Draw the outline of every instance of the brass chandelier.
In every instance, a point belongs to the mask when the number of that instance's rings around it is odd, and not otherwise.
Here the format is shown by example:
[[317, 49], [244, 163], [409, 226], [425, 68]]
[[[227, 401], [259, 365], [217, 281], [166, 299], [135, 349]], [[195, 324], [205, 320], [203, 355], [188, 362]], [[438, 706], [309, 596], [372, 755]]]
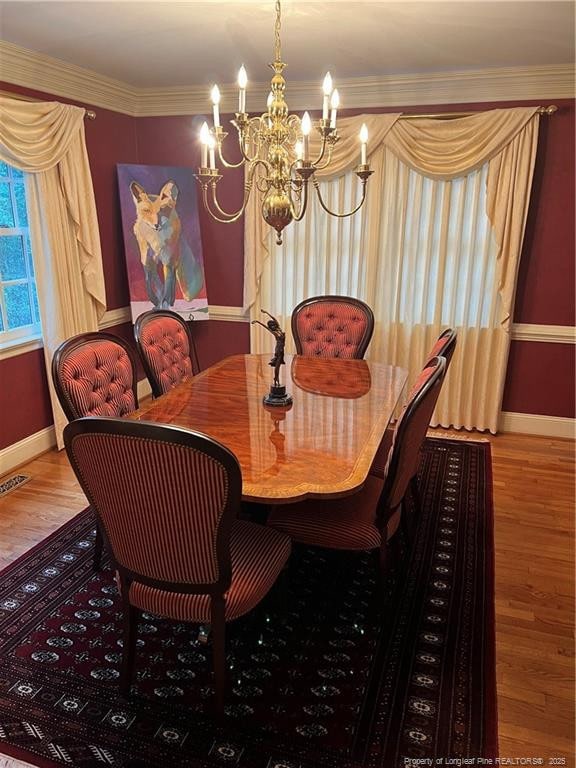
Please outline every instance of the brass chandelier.
[[[282, 244], [282, 230], [293, 220], [298, 221], [302, 219], [307, 209], [309, 180], [313, 183], [321, 206], [330, 215], [341, 217], [351, 216], [359, 210], [366, 197], [366, 183], [372, 172], [367, 163], [367, 129], [364, 124], [360, 132], [361, 156], [356, 172], [362, 183], [361, 199], [354, 209], [346, 213], [332, 212], [322, 199], [315, 172], [327, 168], [331, 161], [334, 146], [339, 139], [336, 123], [339, 100], [338, 91], [333, 88], [329, 72], [324, 79], [323, 88], [324, 94], [322, 116], [315, 125], [321, 140], [317, 156], [311, 159], [310, 155], [309, 138], [313, 124], [307, 111], [301, 116], [289, 114], [285, 96], [286, 83], [282, 73], [286, 65], [281, 60], [280, 26], [281, 22], [280, 0], [276, 0], [275, 45], [274, 63], [269, 65], [274, 72], [267, 102], [267, 112], [252, 118], [246, 111], [246, 96], [247, 76], [243, 65], [238, 74], [239, 96], [238, 111], [231, 123], [237, 130], [241, 160], [236, 163], [227, 162], [223, 155], [222, 146], [227, 134], [221, 126], [219, 111], [220, 94], [217, 84], [212, 88], [213, 124], [211, 129], [205, 121], [200, 131], [201, 151], [201, 165], [196, 176], [202, 188], [204, 205], [212, 217], [220, 222], [228, 223], [236, 221], [245, 210], [254, 185], [262, 197], [261, 211], [265, 222], [277, 232], [277, 244]], [[230, 214], [222, 209], [217, 198], [217, 185], [222, 177], [216, 161], [225, 169], [246, 166], [243, 201], [238, 211]]]

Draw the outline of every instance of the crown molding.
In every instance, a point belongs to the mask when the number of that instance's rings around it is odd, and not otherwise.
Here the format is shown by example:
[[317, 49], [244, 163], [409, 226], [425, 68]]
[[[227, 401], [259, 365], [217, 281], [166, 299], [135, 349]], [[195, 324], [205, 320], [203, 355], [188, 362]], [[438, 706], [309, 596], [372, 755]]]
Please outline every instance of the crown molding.
[[0, 40], [0, 72], [2, 81], [58, 96], [133, 116], [137, 114], [138, 90], [126, 84], [85, 69]]
[[[527, 100], [548, 103], [555, 99], [570, 99], [575, 97], [575, 77], [572, 65], [533, 67], [495, 68], [461, 72], [447, 72], [417, 75], [400, 75], [339, 80], [338, 84], [342, 105], [346, 108], [424, 106], [428, 105]], [[180, 87], [156, 89], [138, 88], [82, 68], [0, 40], [0, 68], [2, 81], [137, 117], [207, 114], [211, 111], [208, 86]], [[287, 95], [291, 110], [310, 109], [321, 102], [319, 81], [287, 81]], [[268, 83], [254, 83], [247, 95], [249, 110], [254, 112], [256, 106], [263, 110], [270, 87]], [[233, 83], [221, 86], [221, 112], [232, 113], [236, 110], [237, 88]]]

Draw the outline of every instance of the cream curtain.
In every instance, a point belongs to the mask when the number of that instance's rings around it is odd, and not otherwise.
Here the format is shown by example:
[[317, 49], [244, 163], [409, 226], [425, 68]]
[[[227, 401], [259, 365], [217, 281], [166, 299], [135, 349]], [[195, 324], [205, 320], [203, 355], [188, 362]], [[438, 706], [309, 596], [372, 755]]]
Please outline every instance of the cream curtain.
[[98, 320], [107, 309], [98, 224], [91, 177], [84, 136], [84, 109], [55, 102], [30, 102], [0, 97], [0, 160], [25, 172], [30, 231], [43, 333], [44, 350], [58, 445], [62, 447], [61, 433], [66, 421], [53, 390], [50, 369], [53, 354], [62, 341], [76, 334], [98, 329]]
[[[398, 116], [360, 116], [343, 121], [339, 131], [353, 137], [347, 156], [332, 175], [321, 183], [322, 193], [330, 208], [351, 209], [361, 187], [354, 173], [345, 173], [358, 162], [356, 137], [362, 122], [369, 122], [371, 176], [367, 201], [359, 213], [349, 219], [333, 219], [313, 204], [302, 222], [287, 227], [284, 247], [274, 247], [257, 208], [251, 220], [252, 239], [246, 238], [247, 272], [259, 278], [246, 286], [245, 298], [254, 319], [262, 306], [278, 316], [281, 323], [288, 324], [293, 306], [305, 296], [327, 293], [351, 294], [366, 300], [375, 311], [376, 329], [368, 354], [371, 359], [393, 362], [408, 368], [413, 379], [439, 332], [450, 324], [459, 332], [458, 348], [433, 423], [496, 431], [506, 369], [516, 279], [529, 199], [538, 135], [538, 107], [491, 111], [453, 120], [397, 120]], [[266, 333], [253, 326], [252, 349], [269, 350]], [[272, 258], [261, 248], [259, 260], [254, 257], [254, 243], [266, 242]], [[380, 119], [383, 127], [379, 134], [374, 128]]]
[[[244, 257], [244, 309], [252, 308], [260, 290], [260, 281], [264, 265], [271, 253], [272, 245], [269, 228], [264, 221], [261, 214], [261, 199], [255, 188], [249, 199], [245, 215]], [[340, 119], [337, 130], [343, 138], [335, 145], [329, 174], [342, 175], [360, 162], [358, 134], [362, 123], [366, 123], [369, 131], [370, 145], [375, 147], [381, 144], [385, 136], [398, 118], [399, 114], [388, 114], [384, 115], [364, 115], [361, 119], [357, 117]], [[319, 146], [319, 139], [311, 135], [310, 156], [314, 158]], [[319, 174], [319, 178], [327, 178], [326, 175]]]

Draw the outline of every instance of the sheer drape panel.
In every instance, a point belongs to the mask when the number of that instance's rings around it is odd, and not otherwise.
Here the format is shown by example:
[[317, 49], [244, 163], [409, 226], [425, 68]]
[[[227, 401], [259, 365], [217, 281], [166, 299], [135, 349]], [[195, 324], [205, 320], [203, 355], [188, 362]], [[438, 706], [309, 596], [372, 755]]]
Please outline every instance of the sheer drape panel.
[[[374, 171], [367, 200], [360, 213], [338, 225], [315, 205], [303, 221], [285, 229], [285, 244], [261, 263], [262, 284], [252, 308], [254, 318], [261, 306], [279, 314], [286, 326], [294, 305], [307, 296], [325, 293], [353, 294], [373, 307], [377, 325], [367, 357], [408, 367], [414, 380], [439, 333], [449, 325], [458, 331], [458, 345], [432, 423], [496, 431], [505, 377], [516, 279], [530, 193], [538, 133], [538, 107], [493, 111], [454, 120], [397, 120], [397, 116], [361, 116], [347, 119], [358, 128], [367, 118], [390, 117], [378, 143], [371, 143], [370, 165]], [[345, 201], [346, 190], [359, 185], [353, 172], [345, 172], [358, 162], [351, 148], [347, 160], [339, 157], [340, 177], [319, 182], [326, 202]], [[270, 341], [255, 333], [252, 340], [254, 350], [270, 350]]]
[[98, 329], [98, 319], [107, 310], [98, 225], [91, 177], [84, 136], [84, 109], [55, 102], [28, 102], [0, 97], [0, 159], [25, 172], [30, 231], [43, 333], [44, 350], [58, 445], [62, 447], [61, 433], [66, 420], [53, 390], [50, 373], [52, 355], [62, 341], [76, 334]]
[[[251, 318], [258, 319], [260, 312], [253, 306], [260, 290], [260, 283], [263, 267], [273, 249], [270, 231], [261, 214], [261, 197], [257, 190], [255, 181], [245, 214], [244, 259], [244, 309], [251, 309]], [[338, 121], [338, 131], [341, 138], [334, 148], [329, 168], [318, 174], [318, 178], [325, 179], [335, 176], [341, 176], [358, 165], [360, 158], [358, 136], [362, 123], [367, 123], [370, 139], [369, 147], [370, 153], [381, 145], [385, 137], [401, 115], [395, 114], [365, 115], [343, 118]], [[315, 158], [319, 149], [319, 139], [314, 131], [310, 138], [310, 157]], [[310, 204], [316, 200], [316, 194], [310, 183]], [[284, 237], [296, 225], [292, 224], [284, 230]], [[259, 338], [259, 332], [255, 331], [252, 335], [253, 342]], [[301, 224], [305, 225], [309, 211]]]
[[499, 378], [492, 373], [505, 365], [503, 334], [498, 321], [499, 298], [495, 277], [497, 248], [485, 210], [485, 189], [488, 165], [462, 179], [443, 181], [426, 178], [408, 168], [391, 152], [384, 148], [383, 190], [396, 190], [392, 201], [387, 193], [382, 196], [379, 214], [378, 268], [374, 281], [368, 285], [367, 295], [378, 321], [369, 357], [383, 361], [391, 361], [410, 370], [409, 380], [414, 380], [440, 332], [448, 326], [458, 330], [458, 347], [433, 418], [433, 424], [495, 430], [500, 398]]
[[[310, 296], [324, 294], [347, 295], [361, 297], [365, 290], [366, 271], [367, 261], [358, 260], [357, 254], [363, 250], [366, 228], [363, 223], [364, 208], [352, 218], [327, 217], [315, 195], [310, 201], [307, 213], [303, 220], [292, 224], [284, 230], [284, 241], [281, 247], [270, 242], [271, 255], [262, 266], [261, 289], [252, 308], [251, 318], [258, 319], [261, 307], [274, 314], [284, 329], [289, 329], [292, 311], [299, 302]], [[355, 174], [350, 173], [329, 182], [321, 182], [321, 189], [324, 201], [335, 210], [349, 210], [360, 193], [360, 182]], [[256, 325], [252, 327], [251, 349], [255, 352], [265, 352], [271, 349], [271, 335]], [[286, 352], [295, 352], [293, 338], [287, 331]]]

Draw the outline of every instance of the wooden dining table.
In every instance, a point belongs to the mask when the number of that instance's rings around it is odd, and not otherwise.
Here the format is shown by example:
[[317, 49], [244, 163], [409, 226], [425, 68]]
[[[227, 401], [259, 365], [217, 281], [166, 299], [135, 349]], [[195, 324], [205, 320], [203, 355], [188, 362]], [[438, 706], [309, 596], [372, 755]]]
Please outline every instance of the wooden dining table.
[[290, 407], [267, 406], [262, 402], [273, 380], [269, 354], [241, 354], [228, 357], [176, 387], [161, 397], [144, 404], [127, 418], [171, 424], [201, 432], [222, 443], [236, 455], [242, 471], [243, 500], [267, 504], [290, 503], [307, 498], [334, 498], [354, 493], [362, 487], [377, 449], [399, 400], [407, 378], [407, 371], [395, 366], [352, 359], [287, 356], [282, 371], [284, 382], [293, 401]]

